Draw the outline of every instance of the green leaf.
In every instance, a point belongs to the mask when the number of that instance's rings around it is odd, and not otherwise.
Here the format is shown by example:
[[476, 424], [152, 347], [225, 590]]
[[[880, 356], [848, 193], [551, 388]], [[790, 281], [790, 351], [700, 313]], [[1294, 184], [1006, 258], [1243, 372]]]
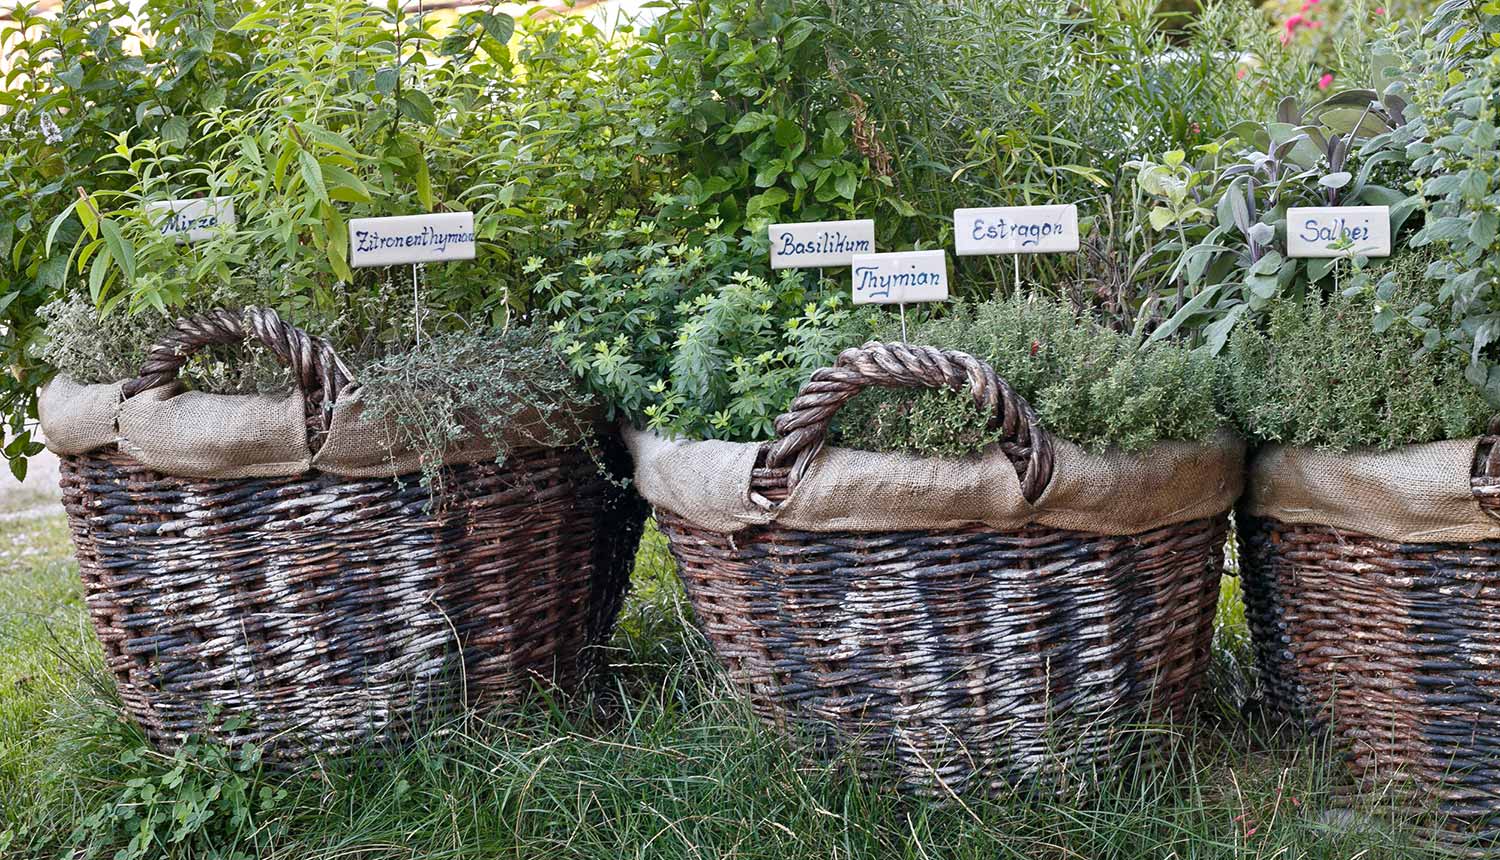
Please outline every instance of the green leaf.
[[1257, 275], [1265, 275], [1274, 274], [1279, 268], [1282, 262], [1281, 254], [1277, 251], [1271, 250], [1266, 253], [1249, 268], [1250, 273]]
[[107, 246], [102, 248], [93, 258], [89, 273], [89, 286], [91, 298], [97, 306], [102, 298], [105, 280], [109, 270], [111, 261], [111, 251]]
[[1307, 263], [1307, 274], [1309, 281], [1317, 282], [1325, 278], [1333, 269], [1340, 258], [1333, 257], [1310, 259]]
[[111, 219], [102, 219], [99, 225], [108, 249], [123, 270], [127, 283], [134, 281], [136, 273], [136, 263], [133, 246], [125, 240], [119, 229], [118, 225]]
[[1241, 304], [1235, 306], [1226, 316], [1206, 326], [1204, 330], [1206, 351], [1211, 355], [1216, 355], [1221, 352], [1232, 330], [1247, 309], [1247, 305]]
[[45, 254], [50, 255], [54, 240], [59, 229], [69, 216], [73, 214], [79, 206], [79, 201], [74, 201], [65, 208], [52, 220], [45, 238], [44, 248]]
[[773, 137], [777, 145], [784, 148], [790, 148], [804, 143], [805, 139], [804, 132], [796, 122], [786, 118], [776, 120]]
[[319, 201], [326, 203], [330, 202], [329, 194], [323, 180], [323, 173], [322, 166], [312, 154], [304, 149], [297, 153], [302, 178], [310, 190]]
[[1469, 236], [1472, 242], [1480, 248], [1489, 248], [1495, 240], [1500, 220], [1494, 211], [1483, 211], [1475, 220], [1470, 229]]
[[740, 117], [731, 130], [731, 134], [741, 134], [759, 131], [769, 126], [775, 121], [775, 117], [770, 114], [757, 112], [751, 112]]
[[423, 91], [407, 89], [402, 91], [398, 99], [398, 110], [402, 116], [423, 124], [431, 125], [437, 120], [434, 106], [430, 98]]
[[1205, 310], [1209, 304], [1217, 295], [1220, 290], [1221, 286], [1216, 284], [1200, 292], [1194, 296], [1170, 318], [1154, 331], [1147, 342], [1152, 343], [1161, 341], [1173, 335], [1189, 318]]
[[838, 176], [835, 182], [835, 188], [839, 195], [849, 200], [853, 200], [858, 190], [858, 176], [852, 171], [846, 171]]
[[1149, 214], [1149, 221], [1152, 228], [1157, 231], [1162, 231], [1172, 224], [1175, 219], [1174, 213], [1165, 207], [1159, 206], [1152, 209]]
[[424, 153], [419, 152], [417, 156], [416, 187], [419, 200], [425, 209], [430, 212], [435, 208], [435, 199], [432, 186], [429, 167]]
[[323, 179], [330, 198], [344, 202], [368, 203], [372, 201], [372, 195], [366, 184], [358, 177], [343, 167], [327, 162], [322, 162]]
[[384, 95], [390, 95], [395, 91], [398, 81], [398, 70], [393, 67], [385, 67], [377, 70], [373, 81], [376, 91]]
[[486, 34], [501, 44], [506, 44], [511, 38], [515, 29], [514, 19], [509, 15], [501, 13], [482, 12], [479, 17], [480, 22]]
[[188, 143], [189, 133], [189, 125], [187, 120], [180, 116], [173, 116], [163, 123], [161, 131], [161, 139], [175, 149], [184, 149]]
[[9, 460], [9, 467], [12, 474], [17, 481], [25, 481], [28, 470], [28, 460], [24, 458], [18, 457]]

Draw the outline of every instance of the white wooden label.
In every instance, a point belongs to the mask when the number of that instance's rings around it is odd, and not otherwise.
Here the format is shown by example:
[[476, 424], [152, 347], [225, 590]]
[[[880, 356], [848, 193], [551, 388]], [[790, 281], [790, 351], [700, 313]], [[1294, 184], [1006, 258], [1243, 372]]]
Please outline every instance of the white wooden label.
[[856, 220], [774, 224], [768, 228], [771, 247], [771, 265], [772, 269], [849, 266], [854, 255], [875, 253], [874, 220]]
[[237, 223], [232, 197], [220, 196], [211, 198], [181, 199], [146, 202], [144, 211], [151, 223], [156, 224], [163, 235], [172, 237], [178, 242], [197, 242], [212, 238], [219, 229], [232, 229]]
[[454, 212], [406, 216], [354, 219], [348, 223], [350, 265], [354, 267], [382, 266], [399, 264], [470, 260], [476, 257], [476, 248], [472, 212]]
[[930, 250], [864, 255], [855, 256], [852, 261], [853, 301], [857, 304], [898, 304], [944, 300], [948, 297], [946, 255], [943, 250]]
[[961, 255], [1055, 253], [1073, 252], [1079, 250], [1078, 214], [1076, 204], [956, 209], [953, 214], [956, 254]]
[[1324, 258], [1354, 255], [1373, 257], [1389, 256], [1391, 249], [1389, 211], [1388, 206], [1352, 206], [1348, 207], [1292, 207], [1287, 210], [1287, 240], [1288, 256], [1302, 258], [1316, 257]]

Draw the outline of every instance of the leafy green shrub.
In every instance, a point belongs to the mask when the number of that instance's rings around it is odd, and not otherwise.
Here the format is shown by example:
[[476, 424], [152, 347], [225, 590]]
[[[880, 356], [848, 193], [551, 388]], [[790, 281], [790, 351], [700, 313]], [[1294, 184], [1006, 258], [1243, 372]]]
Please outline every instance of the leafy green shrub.
[[859, 318], [848, 306], [847, 288], [824, 282], [811, 273], [787, 269], [771, 278], [741, 270], [742, 251], [723, 233], [711, 232], [703, 245], [694, 245], [658, 222], [636, 220], [635, 213], [620, 213], [616, 221], [599, 235], [596, 249], [563, 270], [542, 275], [536, 290], [553, 294], [549, 307], [556, 342], [572, 368], [614, 413], [672, 436], [750, 441], [770, 438], [774, 421], [812, 370], [831, 361], [842, 347], [858, 340]]
[[1394, 241], [1418, 207], [1400, 187], [1408, 179], [1395, 135], [1407, 122], [1403, 82], [1393, 75], [1397, 47], [1384, 41], [1371, 49], [1372, 65], [1378, 70], [1370, 88], [1339, 91], [1304, 110], [1293, 97], [1283, 98], [1270, 122], [1241, 121], [1227, 138], [1198, 148], [1196, 159], [1177, 149], [1156, 160], [1131, 161], [1139, 189], [1152, 203], [1148, 224], [1164, 236], [1151, 253], [1171, 258], [1170, 287], [1163, 303], [1164, 319], [1151, 336], [1159, 340], [1181, 332], [1216, 354], [1241, 321], [1255, 322], [1277, 296], [1333, 292], [1348, 286], [1352, 272], [1366, 261], [1352, 257], [1294, 258], [1287, 256], [1288, 208], [1298, 206], [1389, 205]]
[[[1116, 332], [1087, 319], [1062, 302], [1038, 297], [1009, 297], [978, 303], [956, 303], [950, 314], [911, 327], [909, 342], [968, 352], [987, 361], [1037, 412], [1045, 430], [1096, 451], [1111, 447], [1138, 452], [1161, 440], [1208, 440], [1224, 423], [1215, 399], [1217, 369], [1211, 359], [1171, 345], [1143, 345], [1138, 337]], [[864, 392], [839, 413], [836, 427], [840, 444], [863, 449], [956, 457], [978, 450], [997, 439], [966, 394], [928, 393], [877, 389]], [[885, 339], [898, 339], [899, 328], [888, 326], [879, 334]]]
[[70, 288], [67, 253], [49, 253], [48, 246], [68, 248], [85, 229], [77, 217], [56, 218], [76, 204], [79, 187], [108, 192], [131, 182], [106, 168], [122, 136], [153, 137], [163, 155], [192, 164], [205, 158], [219, 139], [194, 127], [194, 117], [250, 103], [258, 89], [250, 74], [259, 60], [254, 39], [232, 27], [249, 6], [240, 0], [188, 5], [164, 0], [133, 2], [66, 0], [45, 13], [34, 4], [7, 8], [7, 19], [0, 22], [0, 49], [5, 53], [7, 74], [0, 90], [0, 356], [10, 372], [0, 375], [0, 442], [15, 474], [25, 474], [25, 456], [37, 450], [26, 424], [35, 417], [35, 392], [52, 372], [35, 350], [45, 333], [39, 309]]
[[[434, 36], [435, 19], [353, 0], [261, 0], [221, 26], [254, 46], [255, 65], [239, 71], [244, 99], [185, 108], [181, 118], [197, 148], [184, 153], [165, 131], [145, 125], [122, 134], [89, 166], [115, 181], [81, 194], [53, 217], [49, 231], [68, 283], [36, 335], [45, 367], [100, 382], [130, 376], [167, 317], [221, 307], [268, 306], [313, 334], [328, 337], [377, 405], [424, 455], [429, 479], [438, 454], [455, 436], [474, 431], [505, 439], [578, 440], [587, 400], [545, 340], [532, 335], [485, 337], [530, 312], [529, 274], [514, 255], [537, 225], [592, 218], [593, 208], [651, 186], [640, 161], [599, 128], [628, 87], [601, 85], [633, 75], [628, 53], [583, 24], [543, 23], [520, 38], [520, 55], [535, 65], [520, 74], [508, 45], [514, 21], [489, 9], [462, 13], [441, 39]], [[479, 259], [441, 266], [350, 269], [348, 219], [470, 208], [475, 212]], [[251, 343], [197, 357], [183, 375], [195, 387], [231, 392], [286, 387], [286, 374]], [[232, 196], [239, 225], [192, 246], [171, 241], [148, 217], [146, 203], [163, 198]], [[506, 434], [507, 421], [555, 421], [554, 434], [532, 427]], [[596, 66], [594, 79], [572, 80], [580, 62]], [[639, 109], [665, 110], [662, 97]], [[592, 113], [570, 109], [586, 101]]]
[[1425, 255], [1407, 254], [1377, 272], [1399, 286], [1385, 300], [1364, 289], [1330, 297], [1280, 298], [1270, 304], [1264, 330], [1246, 326], [1236, 329], [1226, 353], [1225, 394], [1229, 409], [1247, 437], [1260, 441], [1337, 450], [1361, 447], [1388, 449], [1406, 444], [1471, 436], [1482, 432], [1493, 409], [1464, 378], [1465, 357], [1456, 351], [1427, 347], [1420, 327], [1392, 326], [1379, 336], [1372, 336], [1371, 320], [1386, 307], [1410, 315], [1422, 304]]
[[1411, 125], [1394, 142], [1403, 146], [1415, 176], [1413, 200], [1424, 206], [1425, 225], [1412, 241], [1413, 246], [1432, 246], [1438, 253], [1426, 275], [1434, 279], [1433, 310], [1405, 314], [1406, 323], [1422, 329], [1429, 343], [1438, 342], [1469, 354], [1467, 378], [1483, 389], [1490, 403], [1500, 408], [1500, 303], [1495, 294], [1500, 281], [1500, 200], [1494, 192], [1500, 184], [1499, 124], [1495, 114], [1500, 105], [1500, 54], [1496, 54], [1496, 31], [1500, 26], [1500, 12], [1491, 3], [1455, 2], [1440, 4], [1423, 30], [1424, 41], [1409, 52], [1406, 72], [1414, 78]]

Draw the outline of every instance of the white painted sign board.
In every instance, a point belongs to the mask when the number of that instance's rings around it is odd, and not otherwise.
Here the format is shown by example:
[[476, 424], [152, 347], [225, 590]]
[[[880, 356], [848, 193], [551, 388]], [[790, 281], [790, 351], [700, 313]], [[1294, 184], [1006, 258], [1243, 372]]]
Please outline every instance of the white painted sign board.
[[862, 255], [855, 256], [851, 263], [853, 279], [853, 300], [855, 304], [905, 304], [926, 301], [940, 301], [948, 298], [946, 254], [943, 250], [931, 250]]
[[[1292, 207], [1287, 210], [1287, 240], [1288, 256], [1300, 258], [1323, 258], [1351, 256], [1384, 257], [1390, 255], [1391, 247], [1389, 208], [1385, 206], [1350, 206], [1346, 207]], [[1344, 244], [1346, 239], [1349, 247], [1336, 247]]]
[[873, 219], [814, 222], [769, 225], [771, 264], [773, 269], [850, 266], [853, 255], [875, 253], [875, 228]]
[[172, 237], [175, 241], [191, 243], [212, 238], [219, 229], [232, 229], [237, 223], [232, 197], [219, 196], [210, 198], [180, 199], [147, 202], [144, 207], [147, 218], [160, 229], [162, 235]]
[[953, 214], [956, 255], [1059, 253], [1073, 252], [1079, 249], [1078, 215], [1076, 204], [955, 209]]
[[360, 267], [470, 260], [477, 256], [472, 211], [356, 219], [349, 221], [349, 262], [352, 267]]

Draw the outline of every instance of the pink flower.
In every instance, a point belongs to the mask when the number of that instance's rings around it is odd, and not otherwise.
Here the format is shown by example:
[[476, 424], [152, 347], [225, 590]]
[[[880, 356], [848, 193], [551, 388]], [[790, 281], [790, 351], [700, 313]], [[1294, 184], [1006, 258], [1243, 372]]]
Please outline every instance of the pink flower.
[[1318, 86], [1320, 90], [1326, 90], [1333, 82], [1335, 76], [1331, 73], [1325, 73], [1320, 78], [1318, 82]]
[[1385, 7], [1378, 7], [1374, 10], [1374, 14], [1379, 15], [1385, 15], [1386, 11]]
[[1243, 80], [1247, 74], [1247, 69], [1243, 68], [1237, 69], [1236, 75], [1237, 79]]
[[1291, 32], [1304, 24], [1306, 18], [1302, 14], [1298, 13], [1288, 17], [1284, 24], [1286, 31]]
[[1320, 21], [1313, 21], [1309, 26], [1314, 29], [1318, 29], [1322, 27], [1324, 22]]

